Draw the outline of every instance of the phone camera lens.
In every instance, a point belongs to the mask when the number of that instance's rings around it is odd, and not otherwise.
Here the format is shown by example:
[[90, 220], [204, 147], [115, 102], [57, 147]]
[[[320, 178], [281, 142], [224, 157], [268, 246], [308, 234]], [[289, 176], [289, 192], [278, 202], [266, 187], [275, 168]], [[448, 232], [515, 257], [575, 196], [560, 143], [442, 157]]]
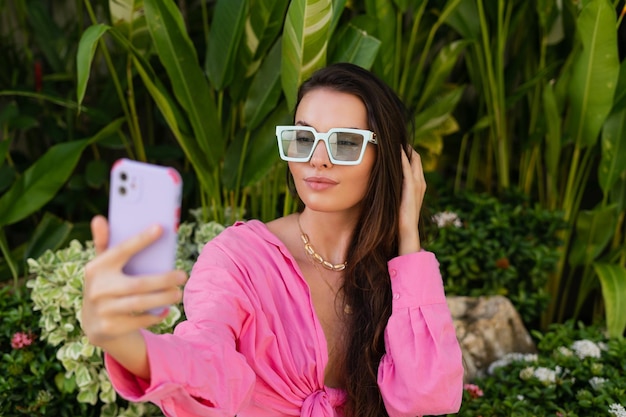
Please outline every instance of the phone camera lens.
[[126, 187], [122, 186], [118, 188], [118, 190], [119, 194], [123, 196], [126, 195], [127, 189], [126, 191]]
[[120, 178], [122, 181], [126, 181], [128, 177], [126, 173], [125, 172], [121, 172], [120, 174]]

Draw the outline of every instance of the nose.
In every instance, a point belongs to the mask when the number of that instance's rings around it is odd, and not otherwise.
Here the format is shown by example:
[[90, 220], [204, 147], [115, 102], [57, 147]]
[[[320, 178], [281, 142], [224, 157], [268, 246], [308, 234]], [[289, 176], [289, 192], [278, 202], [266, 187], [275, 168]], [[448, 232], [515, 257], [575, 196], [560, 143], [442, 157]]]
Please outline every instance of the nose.
[[330, 167], [332, 164], [329, 157], [326, 145], [321, 139], [317, 144], [314, 150], [310, 160], [310, 165], [317, 167]]

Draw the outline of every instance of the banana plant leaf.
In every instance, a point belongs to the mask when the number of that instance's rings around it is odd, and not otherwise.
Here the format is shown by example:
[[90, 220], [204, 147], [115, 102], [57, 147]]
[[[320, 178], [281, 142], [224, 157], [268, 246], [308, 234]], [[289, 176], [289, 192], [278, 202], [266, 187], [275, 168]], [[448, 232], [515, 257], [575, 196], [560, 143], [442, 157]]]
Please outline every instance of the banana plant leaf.
[[235, 59], [237, 54], [241, 39], [244, 33], [245, 24], [248, 13], [248, 0], [229, 0], [227, 1], [218, 1], [216, 4], [210, 32], [205, 63], [205, 70], [214, 87], [219, 91], [230, 85], [233, 79]]
[[336, 46], [333, 51], [330, 62], [349, 62], [367, 69], [370, 69], [374, 63], [380, 48], [381, 42], [376, 38], [364, 31], [351, 24], [347, 24], [336, 36]]
[[611, 113], [604, 124], [602, 132], [602, 155], [598, 171], [598, 181], [605, 196], [607, 196], [620, 177], [626, 174], [626, 107], [624, 109]]
[[276, 106], [281, 96], [281, 79], [280, 75], [281, 61], [281, 38], [279, 38], [263, 62], [261, 66], [254, 76], [253, 80], [249, 89], [247, 98], [244, 104], [243, 116], [244, 124], [248, 130], [254, 130], [263, 120]]
[[254, 13], [249, 13], [245, 34], [246, 37], [245, 46], [253, 60], [257, 60], [263, 58], [268, 51], [272, 48], [283, 26], [283, 21], [290, 0], [252, 0], [250, 6]]
[[462, 40], [452, 42], [441, 49], [435, 58], [429, 70], [427, 78], [424, 83], [424, 87], [420, 94], [420, 98], [417, 109], [421, 109], [425, 103], [427, 103], [443, 90], [443, 85], [448, 79], [453, 69], [457, 63], [459, 57], [465, 50], [470, 42]]
[[605, 120], [611, 110], [619, 73], [619, 60], [615, 25], [616, 19], [615, 11], [610, 1], [606, 0], [596, 0], [588, 3], [581, 12], [577, 24], [577, 33], [582, 43], [582, 50], [574, 64], [569, 93], [571, 105], [566, 133], [580, 148], [595, 145]]
[[397, 17], [395, 12], [393, 3], [387, 0], [367, 0], [365, 3], [366, 14], [374, 19], [376, 23], [371, 34], [380, 40], [381, 44], [378, 58], [374, 66], [374, 72], [380, 76], [383, 80], [393, 87], [398, 86], [399, 77], [399, 73], [402, 68], [399, 61], [397, 61], [400, 57], [396, 50], [397, 32]]
[[54, 251], [60, 248], [63, 244], [67, 243], [67, 239], [73, 227], [72, 223], [62, 219], [50, 213], [46, 212], [36, 228], [28, 243], [24, 253], [24, 259], [32, 258], [35, 259], [39, 258], [46, 250], [50, 250]]
[[605, 310], [606, 321], [609, 337], [618, 338], [623, 338], [626, 327], [626, 268], [617, 264], [595, 263], [594, 268], [600, 280]]
[[0, 199], [0, 227], [15, 223], [29, 216], [51, 200], [57, 193], [72, 173], [83, 151], [87, 146], [113, 134], [118, 131], [124, 119], [116, 119], [91, 138], [58, 144], [53, 146], [40, 158], [27, 169]]
[[414, 120], [415, 130], [415, 143], [419, 145], [419, 137], [429, 134], [433, 130], [446, 123], [460, 100], [465, 89], [465, 86], [458, 86], [445, 94], [437, 100], [433, 102], [433, 104], [418, 114], [416, 116]]
[[613, 235], [617, 224], [618, 213], [616, 204], [607, 206], [601, 206], [591, 210], [580, 211], [577, 218], [574, 242], [570, 251], [569, 258], [569, 262], [570, 266], [590, 265], [606, 247]]
[[99, 39], [111, 28], [107, 25], [101, 24], [96, 24], [87, 28], [83, 33], [79, 42], [76, 59], [77, 69], [77, 86], [76, 90], [77, 98], [77, 102], [80, 106], [84, 98], [91, 70], [91, 65], [98, 45]]
[[223, 176], [223, 183], [227, 190], [231, 190], [252, 185], [264, 178], [273, 166], [280, 161], [275, 133], [275, 126], [289, 124], [293, 121], [292, 116], [286, 107], [286, 102], [282, 101], [267, 117], [264, 123], [251, 131], [246, 131], [247, 139], [244, 133], [237, 136], [228, 150], [225, 158]]
[[316, 70], [326, 65], [328, 42], [332, 17], [332, 5], [331, 0], [292, 0], [288, 9], [283, 31], [281, 77], [282, 86], [290, 112], [295, 109], [297, 91], [301, 83], [306, 79]]
[[557, 189], [557, 180], [561, 150], [562, 130], [561, 115], [557, 102], [553, 85], [547, 84], [542, 92], [543, 108], [544, 108], [546, 125], [545, 148], [544, 160], [546, 169], [548, 176], [547, 181], [551, 188], [550, 192], [555, 193]]
[[109, 0], [109, 8], [112, 26], [124, 33], [125, 37], [129, 39], [131, 44], [137, 49], [143, 51], [147, 51], [151, 49], [152, 45], [143, 8], [144, 8], [143, 0]]
[[176, 98], [187, 115], [193, 130], [193, 137], [202, 152], [202, 157], [206, 158], [212, 171], [218, 169], [225, 150], [225, 141], [213, 96], [209, 83], [198, 61], [196, 51], [186, 31], [182, 17], [175, 3], [171, 0], [144, 0], [147, 23], [153, 42], [160, 60], [166, 70]]

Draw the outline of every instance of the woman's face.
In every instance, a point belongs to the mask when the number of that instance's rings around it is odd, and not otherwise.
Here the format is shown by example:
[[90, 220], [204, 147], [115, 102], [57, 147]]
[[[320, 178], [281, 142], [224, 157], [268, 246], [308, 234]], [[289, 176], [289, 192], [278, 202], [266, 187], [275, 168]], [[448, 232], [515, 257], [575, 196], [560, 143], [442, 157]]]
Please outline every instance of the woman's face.
[[[309, 209], [330, 212], [354, 209], [359, 209], [359, 204], [365, 195], [376, 156], [376, 145], [368, 144], [362, 161], [359, 165], [349, 166], [331, 164], [325, 144], [320, 140], [309, 162], [289, 162], [289, 168], [292, 174], [299, 197]], [[332, 128], [343, 128], [368, 129], [368, 123], [366, 109], [361, 99], [354, 95], [324, 88], [319, 88], [306, 93], [301, 100], [295, 113], [295, 125], [311, 126], [318, 132], [326, 132]]]

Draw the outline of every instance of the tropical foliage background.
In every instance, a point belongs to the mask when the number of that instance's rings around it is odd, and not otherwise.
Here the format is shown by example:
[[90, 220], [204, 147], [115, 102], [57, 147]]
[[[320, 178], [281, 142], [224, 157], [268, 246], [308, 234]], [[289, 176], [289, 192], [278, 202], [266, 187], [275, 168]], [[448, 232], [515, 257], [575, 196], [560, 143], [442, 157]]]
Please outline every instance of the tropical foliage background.
[[[623, 340], [626, 323], [626, 87], [624, 0], [134, 0], [0, 0], [0, 153], [0, 269], [3, 365], [17, 376], [29, 368], [43, 387], [28, 394], [20, 390], [20, 379], [0, 376], [0, 409], [32, 415], [98, 415], [104, 399], [84, 391], [54, 357], [56, 349], [45, 341], [52, 327], [40, 329], [40, 321], [55, 317], [54, 299], [36, 307], [31, 299], [47, 263], [68, 269], [66, 278], [78, 276], [88, 250], [88, 222], [95, 213], [106, 213], [109, 168], [120, 156], [177, 167], [184, 177], [184, 221], [197, 225], [227, 225], [240, 218], [270, 219], [293, 211], [296, 205], [285, 188], [285, 165], [277, 158], [273, 126], [290, 122], [298, 84], [316, 69], [330, 62], [349, 61], [373, 70], [396, 90], [411, 111], [415, 145], [425, 162], [429, 186], [425, 239], [440, 255], [449, 294], [508, 294], [522, 313], [528, 327], [539, 334], [570, 320], [599, 327], [610, 340]], [[435, 227], [430, 215], [453, 212], [460, 221]], [[98, 352], [72, 352], [73, 358], [97, 356]], [[84, 393], [78, 404], [59, 400]], [[122, 411], [108, 407], [108, 415], [121, 415]], [[21, 343], [9, 343], [19, 331]]]

